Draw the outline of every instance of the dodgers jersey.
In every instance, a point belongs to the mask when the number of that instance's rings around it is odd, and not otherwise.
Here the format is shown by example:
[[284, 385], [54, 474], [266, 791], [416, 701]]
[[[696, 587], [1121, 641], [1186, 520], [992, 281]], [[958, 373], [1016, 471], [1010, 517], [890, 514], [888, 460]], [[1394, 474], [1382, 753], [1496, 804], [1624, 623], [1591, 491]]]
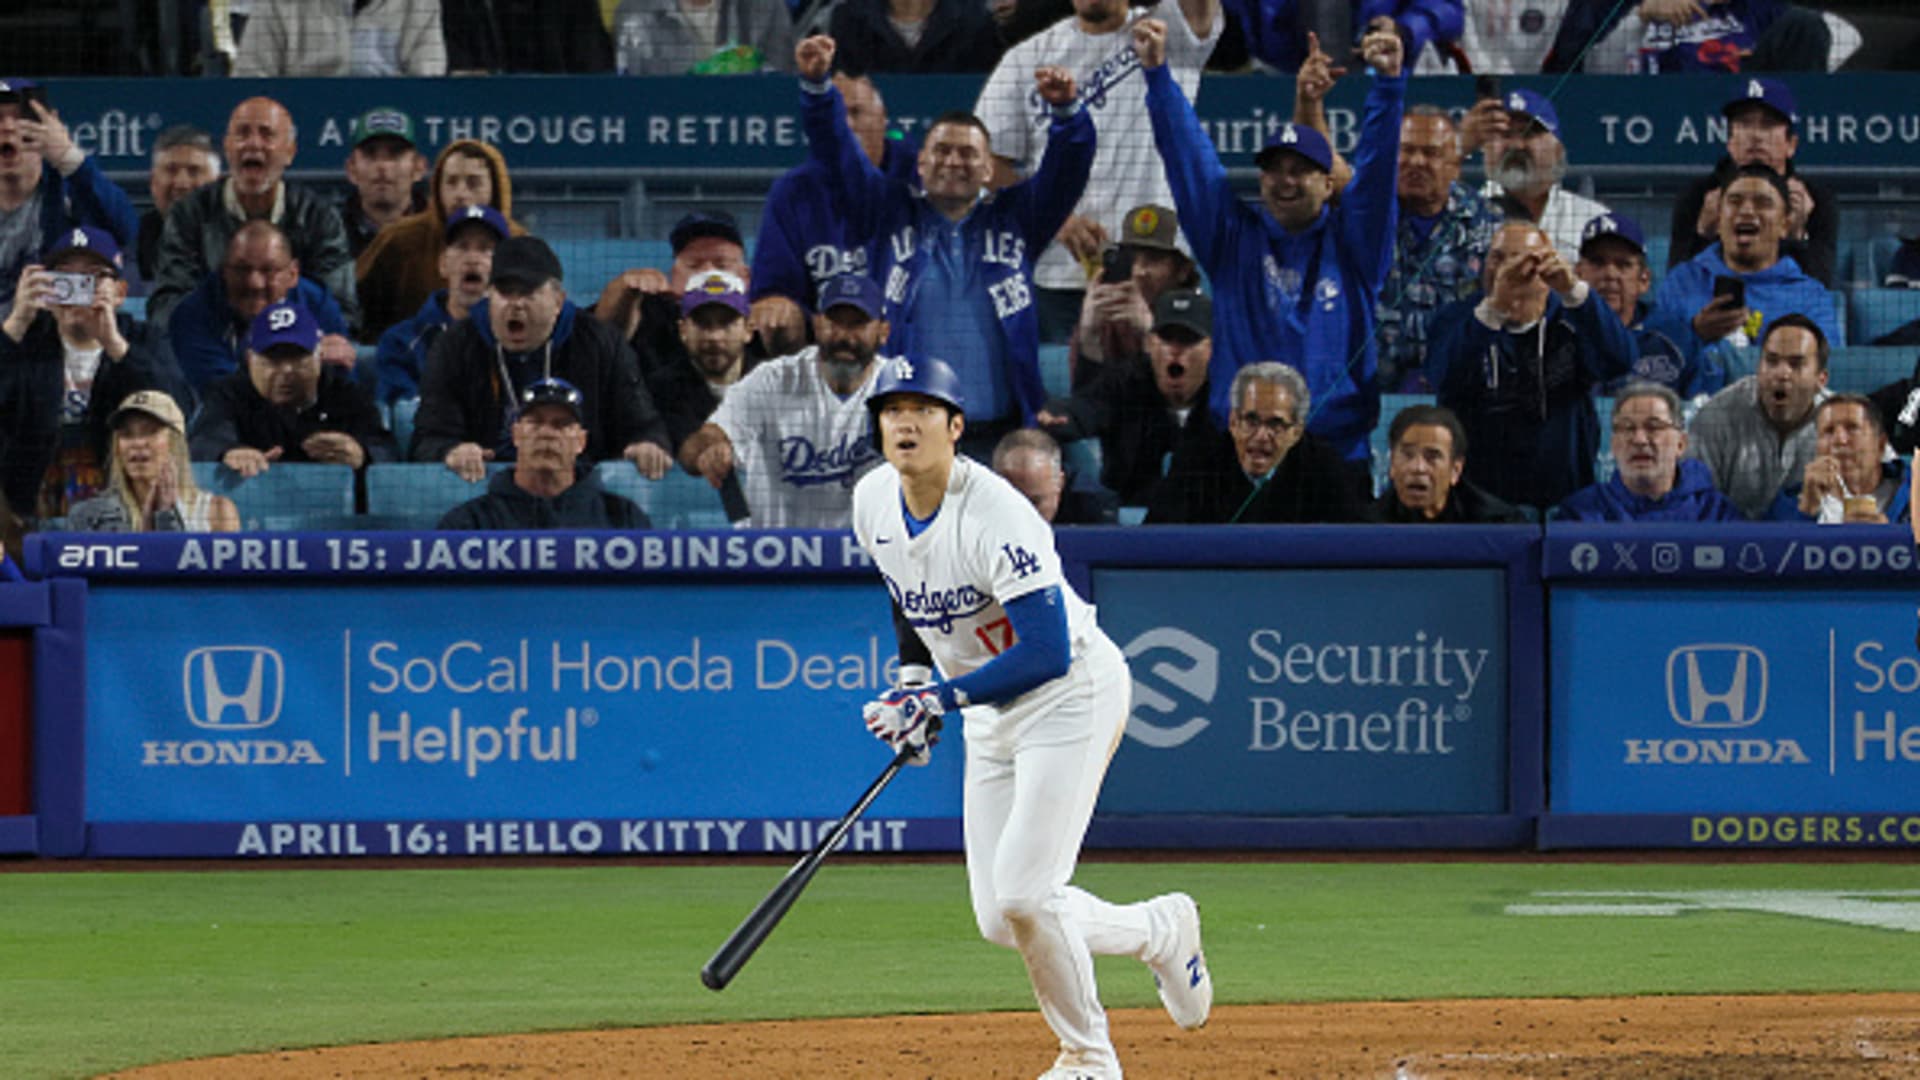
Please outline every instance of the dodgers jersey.
[[891, 464], [881, 464], [860, 481], [854, 492], [853, 527], [859, 541], [876, 564], [891, 594], [928, 648], [941, 674], [950, 680], [979, 669], [1014, 644], [1013, 629], [1001, 603], [1050, 586], [1057, 587], [1064, 602], [1068, 634], [1076, 660], [1085, 642], [1097, 631], [1094, 608], [1079, 597], [1063, 576], [1051, 529], [1023, 495], [990, 469], [962, 456], [955, 461], [942, 506], [933, 521], [916, 538], [907, 535], [899, 474]]
[[818, 346], [809, 346], [801, 352], [761, 363], [730, 389], [709, 419], [724, 431], [732, 445], [752, 527], [847, 528], [851, 503], [849, 491], [860, 476], [879, 460], [870, 437], [871, 418], [865, 403], [886, 359], [878, 358], [859, 387], [843, 399], [833, 391], [818, 368]]
[[[1166, 21], [1166, 65], [1191, 101], [1201, 90], [1201, 70], [1223, 32], [1227, 15], [1217, 10], [1206, 38], [1197, 37], [1177, 3], [1158, 8], [1131, 7], [1124, 27], [1101, 34], [1088, 34], [1071, 15], [1009, 49], [990, 75], [976, 104], [976, 113], [988, 130], [994, 155], [1014, 161], [1020, 174], [1033, 175], [1050, 139], [1050, 111], [1036, 87], [1033, 71], [1044, 64], [1064, 67], [1075, 76], [1078, 96], [1098, 131], [1093, 168], [1073, 213], [1099, 221], [1110, 236], [1120, 236], [1124, 216], [1131, 207], [1152, 203], [1171, 205], [1171, 195], [1162, 161], [1152, 137], [1138, 59], [1132, 44], [1132, 26], [1142, 18], [1157, 17]], [[1079, 290], [1088, 286], [1088, 274], [1062, 243], [1049, 242], [1034, 263], [1033, 280], [1044, 288]]]

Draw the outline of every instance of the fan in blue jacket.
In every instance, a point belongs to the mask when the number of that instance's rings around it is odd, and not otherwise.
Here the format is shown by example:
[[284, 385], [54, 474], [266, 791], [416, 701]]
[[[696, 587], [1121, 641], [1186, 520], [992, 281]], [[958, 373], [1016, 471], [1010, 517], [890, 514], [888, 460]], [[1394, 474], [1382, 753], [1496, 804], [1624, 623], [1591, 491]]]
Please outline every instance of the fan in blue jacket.
[[[1764, 166], [1744, 166], [1721, 190], [1719, 241], [1691, 259], [1672, 268], [1656, 292], [1648, 325], [1666, 334], [1687, 352], [1689, 360], [1719, 367], [1734, 378], [1752, 370], [1737, 350], [1760, 339], [1763, 328], [1784, 314], [1797, 313], [1810, 318], [1833, 343], [1843, 342], [1832, 293], [1780, 251], [1787, 224], [1789, 197], [1785, 180]], [[1745, 298], [1717, 294], [1716, 280], [1724, 278], [1738, 279]]]
[[1257, 160], [1261, 170], [1261, 206], [1248, 205], [1235, 193], [1211, 139], [1165, 65], [1164, 24], [1148, 18], [1135, 26], [1135, 43], [1146, 76], [1149, 111], [1181, 223], [1214, 292], [1214, 344], [1210, 407], [1224, 429], [1233, 374], [1248, 364], [1274, 359], [1295, 366], [1308, 380], [1313, 405], [1307, 427], [1349, 461], [1365, 462], [1379, 409], [1373, 324], [1379, 294], [1391, 266], [1397, 214], [1397, 157], [1406, 81], [1399, 36], [1383, 31], [1369, 32], [1362, 47], [1374, 80], [1366, 100], [1352, 178], [1337, 205], [1330, 205], [1332, 151], [1323, 135], [1308, 127], [1286, 123], [1273, 130]]
[[432, 293], [414, 316], [390, 327], [380, 338], [375, 351], [376, 400], [387, 403], [420, 396], [419, 384], [434, 342], [451, 323], [466, 318], [470, 310], [485, 298], [494, 248], [511, 233], [504, 215], [487, 204], [475, 204], [453, 213], [446, 228], [446, 244], [439, 257], [439, 271], [447, 286]]
[[1890, 454], [1884, 417], [1872, 398], [1854, 393], [1839, 393], [1822, 400], [1814, 409], [1815, 455], [1802, 472], [1783, 488], [1766, 516], [1768, 520], [1830, 524], [1850, 522], [1900, 524], [1911, 520], [1911, 488], [1906, 461]]
[[1611, 448], [1618, 467], [1608, 480], [1577, 491], [1557, 508], [1557, 520], [1583, 522], [1713, 522], [1746, 520], [1744, 513], [1715, 486], [1712, 471], [1700, 460], [1683, 456], [1687, 443], [1679, 397], [1667, 386], [1645, 382], [1631, 384], [1617, 396], [1612, 418]]
[[[799, 340], [791, 349], [775, 345], [769, 349], [778, 356], [795, 352], [806, 340], [806, 314], [813, 311], [818, 286], [843, 273], [869, 275], [876, 262], [871, 248], [876, 237], [851, 229], [852, 214], [825, 164], [811, 158], [774, 180], [764, 207], [751, 268], [749, 297], [761, 316], [761, 300], [782, 296], [795, 304], [790, 332]], [[889, 127], [884, 102], [869, 80], [841, 75], [834, 78], [847, 110], [850, 128], [859, 139], [864, 154], [887, 176], [909, 186], [918, 182], [917, 141]], [[767, 322], [761, 317], [762, 334]]]
[[212, 273], [176, 307], [167, 330], [179, 369], [196, 394], [203, 393], [221, 377], [243, 368], [252, 318], [271, 304], [290, 299], [308, 308], [328, 335], [346, 335], [349, 328], [338, 304], [322, 284], [303, 277], [296, 277], [291, 288], [276, 295], [237, 304], [229, 290], [224, 270]]
[[1058, 67], [1035, 72], [1039, 95], [1054, 109], [1047, 149], [1033, 177], [983, 197], [994, 165], [987, 132], [977, 119], [966, 113], [946, 113], [930, 126], [919, 159], [921, 185], [918, 190], [886, 176], [869, 160], [849, 128], [840, 92], [827, 80], [834, 49], [831, 37], [815, 36], [800, 43], [795, 54], [802, 85], [802, 115], [812, 158], [825, 168], [849, 209], [848, 232], [875, 237], [870, 275], [882, 284], [891, 335], [885, 353], [946, 360], [959, 376], [972, 436], [978, 435], [987, 453], [1002, 430], [1030, 424], [1046, 398], [1038, 362], [1038, 321], [1032, 293], [1032, 262], [1053, 239], [1083, 193], [1095, 153], [1095, 128], [1076, 97], [1073, 76]]
[[0, 159], [9, 162], [4, 166], [7, 210], [19, 209], [38, 197], [38, 222], [0, 239], [0, 318], [8, 312], [21, 272], [62, 235], [83, 224], [109, 232], [122, 250], [132, 246], [138, 234], [138, 216], [128, 195], [101, 170], [95, 158], [75, 145], [66, 127], [47, 105], [44, 89], [29, 79], [0, 79]]

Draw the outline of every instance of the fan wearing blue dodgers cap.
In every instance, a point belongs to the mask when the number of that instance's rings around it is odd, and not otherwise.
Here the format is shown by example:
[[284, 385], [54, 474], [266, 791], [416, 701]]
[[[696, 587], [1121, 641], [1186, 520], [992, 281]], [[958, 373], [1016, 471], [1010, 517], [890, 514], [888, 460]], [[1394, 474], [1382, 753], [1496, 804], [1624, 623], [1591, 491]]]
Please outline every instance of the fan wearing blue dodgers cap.
[[1727, 121], [1725, 151], [1711, 173], [1692, 181], [1674, 204], [1667, 269], [1694, 257], [1718, 240], [1719, 190], [1741, 167], [1760, 164], [1788, 179], [1790, 216], [1782, 250], [1807, 274], [1831, 289], [1835, 279], [1839, 217], [1836, 197], [1831, 186], [1795, 171], [1794, 162], [1799, 145], [1797, 104], [1787, 83], [1767, 76], [1740, 78], [1721, 110]]
[[1507, 88], [1502, 99], [1505, 123], [1484, 131], [1481, 147], [1488, 179], [1483, 192], [1512, 220], [1530, 221], [1540, 226], [1569, 264], [1577, 259], [1581, 232], [1588, 221], [1609, 211], [1607, 205], [1568, 190], [1561, 182], [1567, 170], [1567, 153], [1560, 120], [1551, 99], [1530, 88]]
[[432, 347], [448, 325], [467, 317], [473, 307], [486, 297], [495, 247], [512, 233], [506, 217], [490, 205], [474, 204], [449, 214], [445, 230], [445, 242], [437, 259], [444, 287], [432, 293], [413, 316], [394, 325], [382, 334], [376, 348], [377, 399], [388, 403], [420, 396], [419, 383]]
[[962, 452], [987, 457], [1001, 432], [1030, 422], [1046, 397], [1039, 365], [1039, 319], [1032, 278], [1034, 263], [1066, 223], [1086, 186], [1095, 152], [1095, 124], [1077, 95], [1075, 77], [1062, 67], [1042, 67], [1033, 72], [1033, 94], [1050, 115], [1046, 150], [1032, 176], [988, 195], [995, 168], [990, 135], [979, 117], [955, 110], [935, 119], [922, 146], [919, 190], [886, 177], [867, 159], [846, 121], [840, 93], [829, 81], [835, 47], [831, 37], [814, 36], [795, 49], [802, 93], [802, 117], [812, 156], [830, 171], [859, 232], [885, 235], [872, 249], [879, 259], [868, 274], [883, 285], [892, 354], [943, 356], [959, 375], [972, 406]]
[[[110, 432], [107, 416], [119, 401], [137, 390], [160, 389], [177, 396], [187, 393], [157, 330], [118, 311], [125, 294], [119, 247], [108, 232], [78, 226], [59, 235], [46, 252], [27, 265], [15, 303], [0, 328], [0, 433], [0, 486], [14, 510], [26, 519], [65, 517], [70, 506], [97, 493], [106, 478]], [[49, 274], [65, 275], [68, 289], [78, 282], [91, 287], [91, 296], [55, 292]]]
[[1726, 384], [1726, 372], [1716, 364], [1702, 362], [1650, 321], [1654, 308], [1645, 298], [1651, 287], [1651, 274], [1647, 264], [1643, 234], [1637, 223], [1625, 214], [1611, 213], [1596, 217], [1583, 229], [1580, 256], [1574, 271], [1604, 301], [1634, 337], [1638, 354], [1629, 373], [1606, 384], [1602, 390], [1609, 394], [1629, 383], [1651, 383], [1667, 387], [1685, 398], [1714, 393]]
[[1134, 26], [1134, 44], [1145, 72], [1154, 135], [1195, 260], [1207, 271], [1214, 288], [1214, 355], [1210, 386], [1211, 410], [1222, 429], [1234, 404], [1229, 391], [1235, 373], [1248, 364], [1278, 360], [1296, 365], [1312, 390], [1308, 428], [1352, 464], [1356, 491], [1364, 484], [1370, 435], [1380, 412], [1373, 327], [1377, 296], [1390, 268], [1397, 210], [1395, 196], [1398, 144], [1406, 82], [1400, 37], [1390, 29], [1371, 29], [1361, 45], [1372, 75], [1355, 158], [1354, 179], [1332, 206], [1331, 152], [1323, 135], [1299, 124], [1279, 124], [1260, 153], [1260, 206], [1247, 206], [1233, 189], [1212, 141], [1165, 63], [1165, 25], [1147, 18]]
[[581, 390], [562, 378], [547, 378], [534, 381], [521, 390], [518, 412], [511, 428], [515, 452], [513, 468], [492, 475], [485, 494], [449, 510], [438, 523], [439, 529], [469, 531], [571, 528], [584, 529], [642, 529], [650, 527], [650, 520], [635, 502], [601, 487], [596, 471], [580, 466], [587, 443]]
[[282, 301], [263, 309], [249, 328], [246, 367], [217, 381], [209, 390], [189, 436], [194, 460], [217, 461], [245, 477], [255, 476], [278, 463], [316, 462], [362, 468], [371, 462], [396, 460], [396, 446], [367, 390], [356, 382], [350, 370], [322, 362], [318, 354], [325, 332], [313, 313], [299, 303]]
[[246, 342], [252, 322], [265, 307], [284, 300], [297, 301], [312, 311], [328, 334], [322, 345], [322, 360], [351, 368], [357, 359], [344, 313], [322, 284], [306, 276], [285, 233], [269, 221], [257, 219], [242, 224], [232, 233], [219, 269], [210, 273], [175, 307], [165, 327], [176, 360], [189, 384], [199, 393], [224, 374], [245, 368]]
[[876, 371], [878, 350], [889, 334], [881, 288], [863, 275], [845, 274], [825, 281], [818, 293], [819, 312], [814, 321], [816, 345], [761, 364], [728, 391], [711, 416], [682, 446], [679, 457], [683, 468], [723, 490], [730, 478], [737, 478], [753, 527], [846, 528], [850, 522], [852, 485], [880, 458], [871, 441], [866, 405]]
[[0, 78], [0, 214], [15, 214], [37, 199], [36, 217], [18, 221], [0, 237], [0, 316], [11, 305], [21, 272], [36, 256], [78, 225], [92, 227], [110, 234], [120, 248], [132, 245], [138, 233], [138, 217], [127, 194], [101, 171], [96, 160], [76, 145], [58, 114], [48, 105], [44, 88], [30, 79]]

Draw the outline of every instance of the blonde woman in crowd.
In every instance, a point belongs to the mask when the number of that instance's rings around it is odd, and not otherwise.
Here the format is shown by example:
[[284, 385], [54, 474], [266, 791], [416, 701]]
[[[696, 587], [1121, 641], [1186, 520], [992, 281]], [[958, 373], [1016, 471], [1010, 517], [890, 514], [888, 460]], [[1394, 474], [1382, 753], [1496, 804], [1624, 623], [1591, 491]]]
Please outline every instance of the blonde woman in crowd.
[[162, 391], [146, 390], [128, 396], [111, 415], [112, 453], [106, 492], [75, 505], [69, 512], [67, 528], [73, 531], [129, 532], [169, 531], [176, 532], [238, 531], [240, 524], [237, 509], [229, 498], [200, 491], [192, 476], [183, 414], [171, 396]]

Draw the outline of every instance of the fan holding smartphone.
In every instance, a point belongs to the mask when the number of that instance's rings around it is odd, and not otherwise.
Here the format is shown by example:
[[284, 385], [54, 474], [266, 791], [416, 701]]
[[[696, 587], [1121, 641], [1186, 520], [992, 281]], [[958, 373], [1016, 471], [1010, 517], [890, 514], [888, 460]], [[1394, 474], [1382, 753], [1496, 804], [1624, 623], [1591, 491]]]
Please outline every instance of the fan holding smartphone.
[[[1741, 348], [1759, 340], [1763, 327], [1791, 312], [1809, 317], [1835, 345], [1844, 340], [1837, 322], [1833, 295], [1781, 250], [1789, 218], [1790, 194], [1784, 179], [1763, 165], [1744, 166], [1721, 188], [1719, 198], [1718, 243], [1673, 268], [1654, 296], [1655, 321], [1668, 321], [1674, 338], [1701, 353], [1720, 344]], [[1744, 367], [1731, 355], [1721, 358], [1732, 372]]]

